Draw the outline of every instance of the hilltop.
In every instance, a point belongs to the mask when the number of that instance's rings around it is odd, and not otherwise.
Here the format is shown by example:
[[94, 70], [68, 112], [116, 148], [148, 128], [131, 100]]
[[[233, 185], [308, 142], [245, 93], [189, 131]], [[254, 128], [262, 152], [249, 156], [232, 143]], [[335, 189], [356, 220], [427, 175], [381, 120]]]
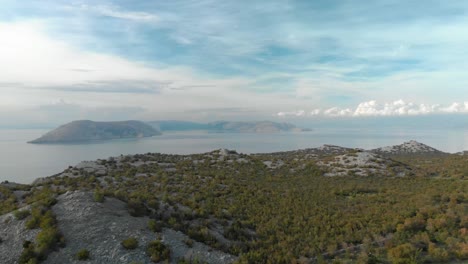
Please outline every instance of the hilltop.
[[78, 121], [74, 121], [59, 127], [49, 132], [37, 139], [31, 141], [28, 143], [55, 143], [78, 142], [100, 140], [104, 140], [126, 138], [134, 138], [149, 137], [162, 134], [157, 130], [149, 125], [139, 121], [100, 122], [96, 122], [87, 120], [80, 120]]
[[414, 155], [383, 155], [361, 149], [326, 145], [317, 148], [271, 153], [245, 154], [232, 150], [220, 149], [205, 153], [186, 155], [173, 155], [154, 153], [120, 156], [81, 162], [53, 176], [37, 179], [31, 186], [4, 182], [0, 186], [0, 263], [24, 263], [38, 261], [45, 263], [82, 263], [77, 258], [88, 258], [87, 263], [158, 263], [166, 260], [172, 263], [370, 263], [406, 263], [410, 262], [459, 263], [468, 258], [466, 247], [468, 196], [467, 172], [468, 157], [457, 155], [434, 156]]
[[372, 152], [381, 154], [386, 155], [446, 155], [447, 153], [441, 151], [419, 142], [412, 140], [399, 145], [391, 146], [384, 147], [371, 150]]

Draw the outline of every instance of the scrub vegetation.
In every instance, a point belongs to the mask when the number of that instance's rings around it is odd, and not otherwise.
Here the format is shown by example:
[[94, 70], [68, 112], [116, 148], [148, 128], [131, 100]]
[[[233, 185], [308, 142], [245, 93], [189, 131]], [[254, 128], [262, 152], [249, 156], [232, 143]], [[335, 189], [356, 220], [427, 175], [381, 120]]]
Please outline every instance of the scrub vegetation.
[[[185, 156], [156, 154], [125, 156], [95, 161], [101, 172], [97, 174], [92, 170], [70, 168], [60, 175], [38, 181], [20, 201], [12, 196], [12, 188], [0, 187], [2, 213], [19, 209], [19, 202], [32, 205], [30, 215], [22, 211], [15, 211], [19, 219], [24, 218], [28, 228], [41, 228], [35, 241], [26, 243], [20, 262], [25, 264], [32, 259], [39, 261], [44, 260], [49, 252], [65, 244], [51, 210], [55, 196], [68, 191], [83, 190], [94, 193], [95, 202], [104, 202], [106, 197], [115, 197], [127, 203], [129, 213], [135, 217], [149, 216], [148, 228], [157, 234], [165, 227], [177, 230], [189, 236], [192, 245], [194, 240], [237, 256], [237, 263], [438, 263], [468, 260], [468, 169], [464, 169], [468, 161], [466, 156], [450, 155], [442, 157], [426, 157], [422, 155], [388, 157], [379, 156], [383, 163], [394, 164], [388, 167], [389, 173], [359, 176], [348, 173], [344, 176], [326, 177], [332, 168], [322, 165], [339, 154], [322, 153], [312, 155], [306, 151], [251, 155], [238, 154], [232, 151], [221, 150], [209, 153]], [[154, 263], [170, 259], [171, 250], [164, 242], [157, 239], [143, 246]], [[132, 249], [139, 245], [135, 238], [122, 241], [123, 248]], [[396, 165], [412, 172], [400, 177], [395, 172]], [[355, 157], [358, 150], [342, 149], [350, 158]]]

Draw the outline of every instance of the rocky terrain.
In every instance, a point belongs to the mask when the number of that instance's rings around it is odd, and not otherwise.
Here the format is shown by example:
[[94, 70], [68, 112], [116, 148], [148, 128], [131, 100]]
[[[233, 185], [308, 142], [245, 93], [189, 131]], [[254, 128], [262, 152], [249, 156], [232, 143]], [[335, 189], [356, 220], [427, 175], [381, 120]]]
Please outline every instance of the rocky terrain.
[[31, 141], [28, 143], [58, 143], [77, 142], [114, 139], [127, 138], [134, 138], [149, 137], [162, 134], [159, 131], [149, 125], [139, 121], [104, 122], [97, 122], [86, 120], [82, 120], [78, 121], [75, 121], [61, 126], [49, 132], [37, 139]]
[[[407, 205], [430, 199], [441, 202], [449, 201], [456, 212], [467, 210], [465, 174], [451, 174], [450, 167], [455, 172], [463, 172], [466, 161], [461, 155], [445, 155], [446, 159], [427, 157], [422, 154], [439, 152], [419, 142], [412, 141], [400, 145], [371, 151], [330, 145], [293, 151], [271, 153], [243, 154], [233, 150], [221, 149], [206, 153], [187, 155], [172, 155], [153, 153], [112, 157], [93, 161], [83, 161], [53, 176], [38, 178], [31, 186], [5, 182], [0, 184], [0, 255], [0, 263], [114, 263], [157, 263], [163, 261], [175, 263], [262, 263], [271, 259], [271, 263], [289, 263], [291, 259], [308, 263], [316, 263], [320, 256], [329, 259], [351, 258], [353, 263], [360, 263], [358, 253], [372, 246], [378, 251], [392, 243], [405, 243], [393, 239], [405, 237], [398, 233], [410, 228], [420, 228], [421, 223], [411, 218], [398, 222], [401, 226], [393, 227], [400, 214], [409, 215], [423, 204]], [[463, 227], [467, 219], [460, 218], [454, 222], [460, 225], [451, 231], [452, 240], [448, 240], [452, 248], [445, 259], [457, 260], [463, 258]], [[332, 230], [343, 229], [339, 235], [329, 235], [330, 229], [317, 229], [322, 224], [336, 223]], [[290, 253], [290, 248], [306, 248], [311, 243], [318, 243], [309, 253]], [[434, 259], [444, 259], [426, 248], [423, 256]], [[427, 232], [443, 232], [432, 227], [438, 223], [427, 220]], [[430, 182], [450, 175], [456, 175], [461, 179], [443, 179], [443, 184]], [[447, 198], [431, 188], [447, 188], [446, 193], [455, 196]], [[432, 244], [449, 249], [444, 241], [433, 240]], [[437, 164], [444, 167], [444, 175], [431, 168]], [[372, 221], [372, 225], [365, 229], [360, 228], [367, 221]], [[124, 247], [124, 241], [131, 239], [133, 245]], [[439, 211], [446, 205], [434, 204]], [[379, 256], [384, 260], [391, 258], [384, 254]], [[330, 243], [323, 248], [320, 243]], [[451, 215], [458, 214], [448, 210]], [[84, 254], [80, 260], [79, 252]]]
[[[48, 257], [47, 262], [59, 264], [66, 263], [82, 263], [73, 258], [74, 254], [83, 248], [89, 249], [92, 263], [129, 263], [133, 262], [142, 263], [151, 263], [150, 259], [145, 252], [145, 245], [160, 236], [162, 242], [170, 248], [172, 253], [171, 258], [173, 263], [180, 259], [196, 259], [211, 263], [232, 263], [236, 258], [231, 255], [217, 251], [201, 243], [194, 242], [190, 247], [185, 243], [189, 238], [180, 232], [166, 228], [157, 234], [148, 229], [149, 217], [132, 217], [129, 213], [125, 203], [115, 198], [107, 198], [101, 203], [94, 202], [92, 193], [80, 192], [68, 192], [58, 197], [58, 203], [52, 209], [56, 215], [60, 230], [63, 230], [63, 235], [67, 242], [67, 246], [53, 253]], [[139, 246], [132, 250], [128, 250], [121, 246], [121, 241], [130, 237], [136, 238]]]
[[328, 167], [328, 172], [323, 175], [326, 176], [347, 176], [351, 175], [362, 176], [372, 176], [374, 175], [403, 177], [412, 175], [410, 167], [406, 165], [370, 152], [358, 151], [358, 152], [339, 155], [330, 160], [317, 162], [319, 165]]
[[372, 152], [385, 155], [415, 155], [413, 154], [422, 155], [444, 155], [448, 154], [441, 151], [421, 143], [414, 140], [411, 140], [400, 145], [390, 146], [375, 149], [371, 150]]
[[[39, 230], [37, 229], [28, 230], [25, 226], [26, 219], [18, 220], [14, 217], [13, 213], [10, 213], [0, 216], [0, 263], [17, 263], [22, 251], [24, 241], [33, 241], [39, 232]], [[26, 210], [28, 207], [25, 207]]]

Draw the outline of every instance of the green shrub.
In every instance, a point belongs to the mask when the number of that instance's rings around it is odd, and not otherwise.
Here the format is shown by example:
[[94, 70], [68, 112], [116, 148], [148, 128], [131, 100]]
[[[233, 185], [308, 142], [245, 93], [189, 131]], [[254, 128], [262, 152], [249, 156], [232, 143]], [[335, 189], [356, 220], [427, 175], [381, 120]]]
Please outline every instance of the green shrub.
[[157, 263], [165, 260], [169, 260], [170, 258], [170, 251], [161, 241], [157, 240], [150, 242], [148, 246], [147, 247], [147, 253], [150, 257], [153, 262]]
[[194, 244], [194, 241], [191, 239], [185, 239], [184, 242], [188, 247], [192, 248]]
[[388, 253], [388, 257], [391, 262], [395, 264], [413, 264], [419, 263], [418, 261], [420, 253], [420, 250], [419, 250], [409, 243], [405, 243], [405, 244], [400, 245], [393, 248], [389, 249]]
[[53, 250], [58, 244], [60, 240], [61, 236], [60, 232], [54, 227], [49, 227], [45, 229], [44, 229], [40, 232], [38, 234], [36, 238], [36, 253], [42, 257], [46, 256], [49, 252]]
[[27, 229], [34, 229], [38, 227], [40, 222], [38, 217], [33, 216], [32, 218], [27, 221], [26, 221], [25, 225]]
[[22, 220], [29, 216], [30, 215], [30, 211], [28, 210], [18, 210], [13, 213], [15, 218], [18, 220]]
[[35, 247], [34, 243], [33, 243], [30, 241], [25, 241], [23, 244], [23, 250], [18, 260], [18, 263], [20, 264], [37, 263], [37, 256], [34, 249]]
[[101, 203], [104, 202], [104, 193], [100, 192], [101, 191], [96, 190], [93, 195], [94, 201], [97, 202]]
[[148, 222], [148, 226], [151, 231], [156, 232], [161, 232], [162, 230], [162, 224], [159, 222], [153, 219], [152, 219]]
[[430, 257], [432, 261], [441, 262], [439, 263], [447, 262], [450, 258], [449, 253], [445, 250], [442, 248], [437, 247], [434, 243], [430, 243], [432, 244], [429, 244], [428, 252]]
[[40, 261], [36, 258], [33, 258], [29, 259], [29, 261], [25, 264], [38, 264], [39, 262]]
[[145, 206], [142, 201], [136, 199], [132, 199], [127, 203], [128, 210], [131, 216], [135, 217], [139, 217], [147, 215], [148, 212]]
[[86, 249], [81, 249], [81, 250], [77, 252], [75, 256], [77, 260], [88, 260], [90, 258], [90, 254], [88, 250]]
[[121, 242], [122, 246], [126, 249], [136, 249], [138, 246], [138, 242], [135, 238], [131, 237], [126, 239]]
[[40, 222], [39, 227], [40, 225], [40, 228], [44, 229], [48, 227], [51, 227], [56, 225], [56, 221], [55, 217], [50, 209], [41, 216], [39, 220]]
[[159, 204], [158, 200], [154, 199], [152, 199], [147, 202], [149, 203], [147, 203], [150, 208], [157, 210], [159, 209]]

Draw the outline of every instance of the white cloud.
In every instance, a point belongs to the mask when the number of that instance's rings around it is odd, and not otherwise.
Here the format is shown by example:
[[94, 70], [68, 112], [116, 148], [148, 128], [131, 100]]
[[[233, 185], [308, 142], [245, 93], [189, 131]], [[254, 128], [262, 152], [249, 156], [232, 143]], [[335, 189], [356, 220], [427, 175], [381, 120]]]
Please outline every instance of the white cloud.
[[352, 112], [349, 108], [343, 109], [342, 109], [338, 107], [334, 107], [327, 109], [324, 111], [324, 115], [327, 116], [335, 117], [340, 116], [347, 116], [351, 114]]
[[[418, 104], [411, 102], [406, 102], [400, 99], [396, 101], [380, 104], [375, 100], [359, 103], [355, 109], [347, 108], [333, 107], [325, 109], [315, 109], [309, 112], [308, 116], [339, 117], [355, 117], [402, 116], [426, 115], [431, 114], [456, 113], [468, 113], [468, 102], [459, 103], [455, 102], [447, 106], [442, 106], [439, 104]], [[280, 117], [293, 116], [306, 116], [304, 115], [297, 115], [296, 112], [280, 112], [276, 115]]]
[[322, 109], [315, 109], [311, 111], [310, 114], [311, 116], [315, 116], [320, 115], [322, 111], [320, 110]]
[[306, 112], [303, 110], [298, 110], [298, 111], [282, 112], [277, 113], [277, 116], [281, 117], [290, 116], [296, 116], [298, 117], [305, 116]]

